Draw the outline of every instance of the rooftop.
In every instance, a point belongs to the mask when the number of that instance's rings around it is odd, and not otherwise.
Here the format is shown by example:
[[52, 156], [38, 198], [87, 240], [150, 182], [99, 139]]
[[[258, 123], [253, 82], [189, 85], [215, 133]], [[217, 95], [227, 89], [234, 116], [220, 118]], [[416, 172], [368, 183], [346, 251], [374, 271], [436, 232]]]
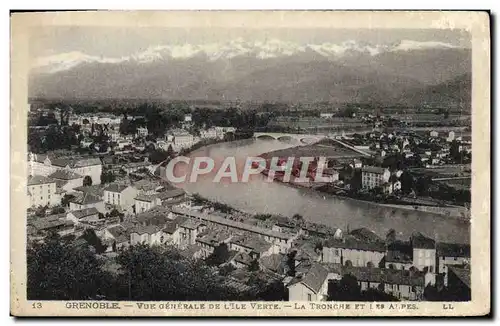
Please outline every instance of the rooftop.
[[38, 175], [34, 175], [34, 176], [29, 177], [28, 182], [28, 186], [34, 185], [38, 185], [54, 183], [56, 181], [51, 178], [43, 176]]
[[75, 204], [84, 205], [97, 203], [102, 201], [101, 197], [100, 197], [89, 192], [83, 192], [85, 193], [79, 195], [72, 199], [70, 199], [70, 202]]
[[437, 255], [440, 257], [470, 257], [470, 245], [466, 244], [446, 243], [444, 243], [440, 242], [442, 243], [437, 243], [436, 249], [437, 251]]
[[93, 208], [88, 208], [70, 212], [78, 219], [79, 219], [93, 215], [97, 215], [99, 212], [96, 208], [92, 207]]
[[65, 169], [60, 169], [49, 175], [49, 178], [57, 179], [62, 180], [72, 180], [80, 178], [82, 178], [83, 177], [79, 174], [69, 170]]
[[363, 166], [362, 168], [362, 172], [374, 173], [379, 174], [384, 174], [388, 169], [380, 167], [370, 166]]
[[127, 188], [128, 188], [128, 185], [116, 183], [112, 183], [104, 188], [104, 191], [107, 191], [116, 193], [120, 193]]
[[324, 247], [335, 248], [354, 249], [357, 250], [368, 251], [381, 252], [385, 252], [386, 248], [385, 247], [385, 243], [381, 241], [366, 241], [360, 240], [352, 236], [346, 236], [342, 239], [336, 239], [332, 238], [325, 241]]
[[192, 217], [217, 224], [237, 229], [259, 234], [280, 239], [284, 239], [288, 240], [292, 238], [292, 235], [274, 231], [267, 229], [239, 222], [224, 218], [214, 215], [201, 213], [185, 209], [173, 207], [172, 212], [177, 214], [184, 215]]

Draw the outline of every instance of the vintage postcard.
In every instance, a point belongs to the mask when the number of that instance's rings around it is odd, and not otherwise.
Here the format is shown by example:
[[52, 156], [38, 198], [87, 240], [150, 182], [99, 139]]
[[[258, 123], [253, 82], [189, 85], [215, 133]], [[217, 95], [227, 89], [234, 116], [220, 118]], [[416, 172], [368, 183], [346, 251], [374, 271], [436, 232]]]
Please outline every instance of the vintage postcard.
[[11, 313], [16, 316], [482, 316], [490, 313], [490, 26], [488, 12], [294, 11], [149, 11], [133, 11], [12, 13], [11, 27]]

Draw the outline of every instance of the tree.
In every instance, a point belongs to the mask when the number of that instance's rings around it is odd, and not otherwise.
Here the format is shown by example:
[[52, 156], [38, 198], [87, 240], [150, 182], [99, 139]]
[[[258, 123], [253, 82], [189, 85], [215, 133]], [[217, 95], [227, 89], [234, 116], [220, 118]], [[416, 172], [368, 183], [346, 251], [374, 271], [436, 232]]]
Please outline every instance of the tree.
[[92, 184], [92, 178], [89, 176], [85, 176], [83, 180], [83, 186], [91, 186]]
[[88, 250], [84, 249], [77, 250], [71, 248], [70, 244], [63, 243], [58, 236], [46, 237], [44, 243], [39, 244], [35, 244], [27, 250], [27, 296], [29, 300], [82, 300], [97, 299], [106, 294], [110, 283], [110, 276], [101, 270], [101, 264], [96, 258], [94, 254]]
[[161, 300], [192, 301], [240, 300], [241, 295], [223, 285], [222, 280], [214, 275], [211, 269], [202, 260], [183, 260], [177, 251], [173, 248], [168, 248], [165, 252], [158, 247], [140, 246], [132, 246], [127, 250], [121, 252], [117, 259], [118, 263], [122, 266], [123, 273], [119, 277], [118, 283], [127, 290], [127, 295], [122, 300], [144, 301], [149, 300], [157, 301]]
[[287, 254], [286, 268], [287, 266], [287, 275], [290, 276], [295, 276], [296, 270], [295, 262], [295, 258], [297, 254], [297, 251], [294, 250]]
[[360, 300], [360, 287], [358, 284], [356, 277], [350, 274], [345, 274], [340, 281], [331, 281], [328, 286], [328, 301], [355, 301]]
[[248, 268], [248, 270], [253, 272], [254, 271], [258, 271], [260, 270], [260, 266], [258, 261], [257, 259], [253, 259]]
[[65, 194], [61, 200], [61, 205], [64, 207], [68, 207], [71, 200], [75, 198], [75, 196], [71, 194]]
[[214, 249], [214, 251], [211, 255], [207, 257], [206, 261], [207, 265], [213, 265], [218, 266], [224, 263], [228, 260], [230, 255], [228, 247], [226, 243], [222, 243]]

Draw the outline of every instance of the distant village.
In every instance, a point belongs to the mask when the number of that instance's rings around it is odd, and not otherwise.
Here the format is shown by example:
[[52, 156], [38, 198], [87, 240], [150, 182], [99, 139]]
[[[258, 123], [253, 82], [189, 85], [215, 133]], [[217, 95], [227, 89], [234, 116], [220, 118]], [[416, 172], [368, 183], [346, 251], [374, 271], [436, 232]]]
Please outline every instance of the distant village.
[[[131, 115], [126, 117], [100, 112], [91, 114], [69, 114], [66, 125], [75, 127], [75, 144], [64, 148], [28, 152], [27, 223], [29, 244], [41, 243], [54, 234], [71, 242], [74, 250], [90, 250], [106, 260], [108, 265], [116, 265], [116, 256], [134, 246], [143, 245], [169, 250], [174, 247], [185, 260], [210, 261], [215, 277], [223, 276], [227, 285], [239, 291], [249, 291], [256, 286], [255, 276], [265, 283], [278, 282], [285, 290], [282, 300], [297, 301], [343, 300], [334, 292], [351, 277], [360, 293], [378, 292], [397, 300], [470, 300], [470, 244], [445, 243], [416, 231], [408, 238], [399, 238], [397, 230], [388, 229], [386, 234], [377, 234], [366, 228], [349, 229], [329, 227], [307, 221], [299, 215], [289, 217], [258, 214], [251, 215], [184, 191], [162, 178], [157, 163], [202, 145], [233, 139], [238, 128], [225, 126], [194, 127], [192, 114], [185, 114], [176, 127], [165, 130], [164, 135], [152, 134], [145, 125], [134, 128], [134, 133], [122, 133], [124, 119], [140, 120], [145, 117]], [[342, 132], [335, 137], [302, 147], [304, 151], [313, 151], [313, 157], [321, 156], [330, 157], [324, 169], [331, 180], [320, 191], [375, 201], [382, 200], [376, 196], [392, 195], [390, 204], [426, 207], [433, 207], [437, 200], [441, 206], [465, 206], [453, 198], [437, 197], [441, 188], [470, 191], [471, 136], [465, 131], [439, 131], [430, 127], [414, 132], [386, 129], [386, 118], [366, 114], [356, 117], [357, 122], [372, 129], [368, 133]], [[50, 126], [29, 125], [30, 130], [42, 135]], [[426, 180], [429, 184], [404, 177], [408, 170]], [[318, 119], [328, 122], [335, 118], [332, 113], [321, 113]], [[49, 114], [41, 110], [32, 110], [31, 114]], [[57, 123], [61, 123], [60, 114], [54, 114]], [[342, 150], [338, 149], [337, 141], [342, 143]], [[346, 154], [346, 148], [357, 155]], [[95, 237], [86, 236], [90, 231]]]

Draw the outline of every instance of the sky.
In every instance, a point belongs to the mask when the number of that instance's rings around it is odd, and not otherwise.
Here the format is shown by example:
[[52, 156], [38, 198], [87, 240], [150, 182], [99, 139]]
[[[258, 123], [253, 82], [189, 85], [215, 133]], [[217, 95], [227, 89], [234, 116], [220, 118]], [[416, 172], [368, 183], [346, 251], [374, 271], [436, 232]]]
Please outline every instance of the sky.
[[431, 41], [443, 42], [462, 47], [470, 48], [470, 36], [463, 30], [423, 29], [321, 29], [291, 29], [287, 28], [275, 29], [213, 28], [201, 28], [191, 29], [179, 28], [137, 27], [131, 28], [109, 27], [59, 27], [38, 27], [32, 31], [30, 42], [30, 53], [33, 58], [75, 51], [79, 51], [89, 55], [94, 55], [110, 57], [119, 57], [146, 50], [149, 46], [166, 45], [199, 44], [229, 41], [234, 39], [241, 38], [246, 41], [264, 41], [268, 39], [275, 39], [294, 42], [300, 44], [339, 43], [352, 40], [362, 43], [379, 44], [388, 44], [398, 42], [402, 40], [410, 40], [422, 42]]

